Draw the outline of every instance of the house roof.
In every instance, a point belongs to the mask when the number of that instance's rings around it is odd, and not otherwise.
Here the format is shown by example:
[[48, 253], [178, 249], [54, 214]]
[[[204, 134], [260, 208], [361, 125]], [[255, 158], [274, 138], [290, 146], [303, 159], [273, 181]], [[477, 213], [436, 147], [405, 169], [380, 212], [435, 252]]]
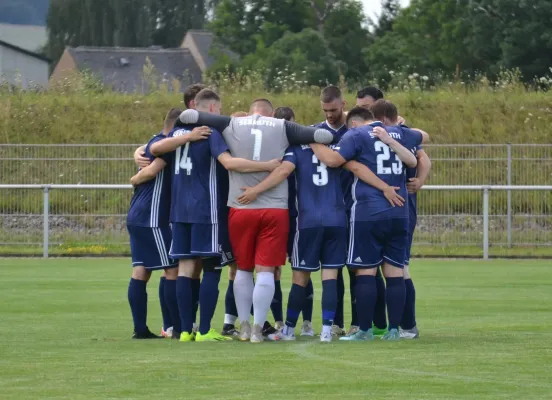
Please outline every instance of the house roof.
[[201, 80], [201, 72], [196, 62], [188, 49], [164, 49], [155, 47], [147, 48], [99, 47], [79, 47], [75, 48], [67, 48], [74, 61], [80, 71], [88, 70], [101, 79], [103, 83], [110, 86], [115, 90], [125, 92], [131, 92], [135, 91], [142, 92], [146, 90], [147, 83], [144, 79], [144, 67], [148, 58], [153, 65], [156, 73], [160, 77], [159, 81], [164, 80], [170, 81], [177, 78], [184, 86]]
[[39, 51], [47, 43], [47, 34], [45, 26], [22, 25], [5, 23], [0, 23], [0, 40], [7, 42], [17, 47], [33, 52]]
[[[211, 67], [214, 64], [215, 60], [210, 53], [213, 46], [214, 36], [210, 31], [204, 30], [188, 30], [185, 36], [189, 36], [195, 44], [197, 49], [201, 56], [207, 68]], [[215, 42], [215, 47], [221, 50], [225, 54], [234, 59], [239, 58], [236, 54], [224, 47], [217, 46]], [[186, 39], [185, 37], [183, 44]]]
[[52, 60], [42, 55], [25, 49], [12, 44], [4, 41], [0, 39], [0, 45], [30, 56], [39, 59], [48, 63]]

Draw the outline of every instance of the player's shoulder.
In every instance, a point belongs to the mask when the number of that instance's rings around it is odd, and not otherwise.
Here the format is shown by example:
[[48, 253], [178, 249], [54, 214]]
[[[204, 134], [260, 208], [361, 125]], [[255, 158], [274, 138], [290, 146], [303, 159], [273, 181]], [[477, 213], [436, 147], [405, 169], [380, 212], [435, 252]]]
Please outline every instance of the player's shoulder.
[[195, 126], [193, 125], [182, 125], [184, 126], [180, 126], [173, 128], [173, 130], [169, 133], [168, 137], [175, 137], [182, 136], [186, 134], [191, 132]]
[[164, 132], [160, 132], [152, 137], [148, 142], [146, 146], [146, 148], [148, 148], [154, 143], [167, 138], [167, 136], [162, 133]]

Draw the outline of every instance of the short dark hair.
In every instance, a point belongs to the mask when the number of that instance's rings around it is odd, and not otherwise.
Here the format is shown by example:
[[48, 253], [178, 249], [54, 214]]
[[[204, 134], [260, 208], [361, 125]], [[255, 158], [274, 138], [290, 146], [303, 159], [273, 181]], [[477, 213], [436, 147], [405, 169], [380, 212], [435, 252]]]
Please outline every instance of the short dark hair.
[[379, 88], [375, 87], [371, 86], [373, 87], [365, 87], [358, 91], [356, 96], [359, 100], [360, 99], [370, 96], [371, 97], [376, 101], [384, 98], [384, 94], [383, 93]]
[[328, 103], [332, 102], [336, 100], [340, 100], [343, 98], [341, 90], [337, 86], [331, 85], [326, 87], [321, 91], [320, 100], [323, 103]]
[[172, 127], [177, 118], [178, 118], [183, 111], [183, 110], [176, 108], [172, 108], [167, 114], [165, 118], [164, 125], [166, 127]]
[[295, 120], [295, 115], [293, 109], [289, 107], [279, 107], [275, 109], [274, 114], [274, 118], [281, 119], [283, 119], [287, 121]]
[[186, 108], [190, 108], [190, 105], [191, 101], [195, 100], [196, 97], [199, 92], [206, 88], [206, 86], [202, 84], [198, 83], [190, 85], [184, 90], [184, 92], [183, 97]]
[[271, 110], [273, 110], [273, 106], [271, 102], [268, 99], [264, 98], [257, 98], [252, 102], [250, 107], [252, 108], [254, 106], [258, 103], [263, 103], [270, 107]]
[[376, 119], [381, 120], [385, 117], [392, 121], [396, 121], [398, 117], [398, 111], [396, 106], [392, 102], [382, 99], [375, 102], [370, 108], [373, 114]]
[[219, 102], [221, 101], [220, 97], [214, 90], [207, 88], [202, 90], [195, 96], [195, 100], [196, 106], [200, 104], [201, 102], [210, 101], [214, 101]]
[[369, 121], [374, 119], [374, 116], [372, 112], [368, 109], [361, 107], [355, 107], [349, 111], [347, 115], [346, 122], [347, 126], [349, 126], [352, 121], [355, 120], [359, 120], [365, 122], [365, 121]]

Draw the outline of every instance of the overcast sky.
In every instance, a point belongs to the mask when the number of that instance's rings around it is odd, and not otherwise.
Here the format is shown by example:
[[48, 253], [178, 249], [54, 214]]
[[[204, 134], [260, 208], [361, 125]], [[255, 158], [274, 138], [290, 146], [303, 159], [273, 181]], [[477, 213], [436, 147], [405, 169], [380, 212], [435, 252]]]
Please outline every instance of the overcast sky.
[[[362, 0], [364, 7], [365, 14], [369, 17], [374, 18], [374, 16], [379, 14], [381, 10], [381, 0]], [[407, 6], [410, 2], [410, 0], [401, 0], [401, 2], [403, 6]]]

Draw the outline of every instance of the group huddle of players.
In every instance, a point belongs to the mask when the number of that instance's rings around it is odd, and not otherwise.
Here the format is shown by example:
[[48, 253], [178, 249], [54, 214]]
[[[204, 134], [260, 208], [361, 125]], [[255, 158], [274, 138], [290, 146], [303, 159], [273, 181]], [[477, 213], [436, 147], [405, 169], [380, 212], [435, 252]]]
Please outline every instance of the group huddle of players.
[[[322, 90], [320, 100], [326, 121], [309, 127], [296, 124], [293, 110], [287, 106], [275, 109], [267, 98], [254, 100], [248, 113], [238, 112], [229, 117], [221, 115], [222, 103], [217, 92], [196, 83], [184, 91], [185, 110], [173, 109], [167, 114], [163, 130], [135, 152], [135, 160], [140, 169], [130, 180], [135, 188], [127, 220], [130, 237], [133, 271], [128, 290], [128, 297], [134, 323], [134, 339], [171, 337], [184, 341], [223, 341], [237, 339], [257, 343], [266, 340], [295, 340], [295, 328], [302, 313], [301, 336], [314, 336], [312, 318], [314, 297], [311, 273], [322, 269], [322, 328], [319, 341], [346, 340], [369, 340], [379, 335], [385, 340], [411, 339], [419, 337], [415, 316], [415, 290], [408, 269], [413, 234], [416, 224], [416, 193], [427, 180], [431, 164], [421, 145], [429, 139], [423, 130], [408, 128], [393, 104], [383, 99], [383, 93], [372, 86], [357, 92], [357, 104], [347, 114], [342, 93], [338, 87], [328, 86]], [[147, 282], [156, 268], [165, 270], [158, 286], [164, 326], [160, 336], [153, 334], [147, 326]], [[211, 326], [219, 295], [218, 287], [223, 266], [229, 266], [229, 282], [226, 294], [224, 326], [220, 333]], [[284, 320], [280, 276], [287, 259], [294, 271]], [[349, 273], [352, 317], [350, 329], [345, 331], [343, 270], [346, 265]], [[276, 321], [273, 327], [266, 319], [270, 308]]]

